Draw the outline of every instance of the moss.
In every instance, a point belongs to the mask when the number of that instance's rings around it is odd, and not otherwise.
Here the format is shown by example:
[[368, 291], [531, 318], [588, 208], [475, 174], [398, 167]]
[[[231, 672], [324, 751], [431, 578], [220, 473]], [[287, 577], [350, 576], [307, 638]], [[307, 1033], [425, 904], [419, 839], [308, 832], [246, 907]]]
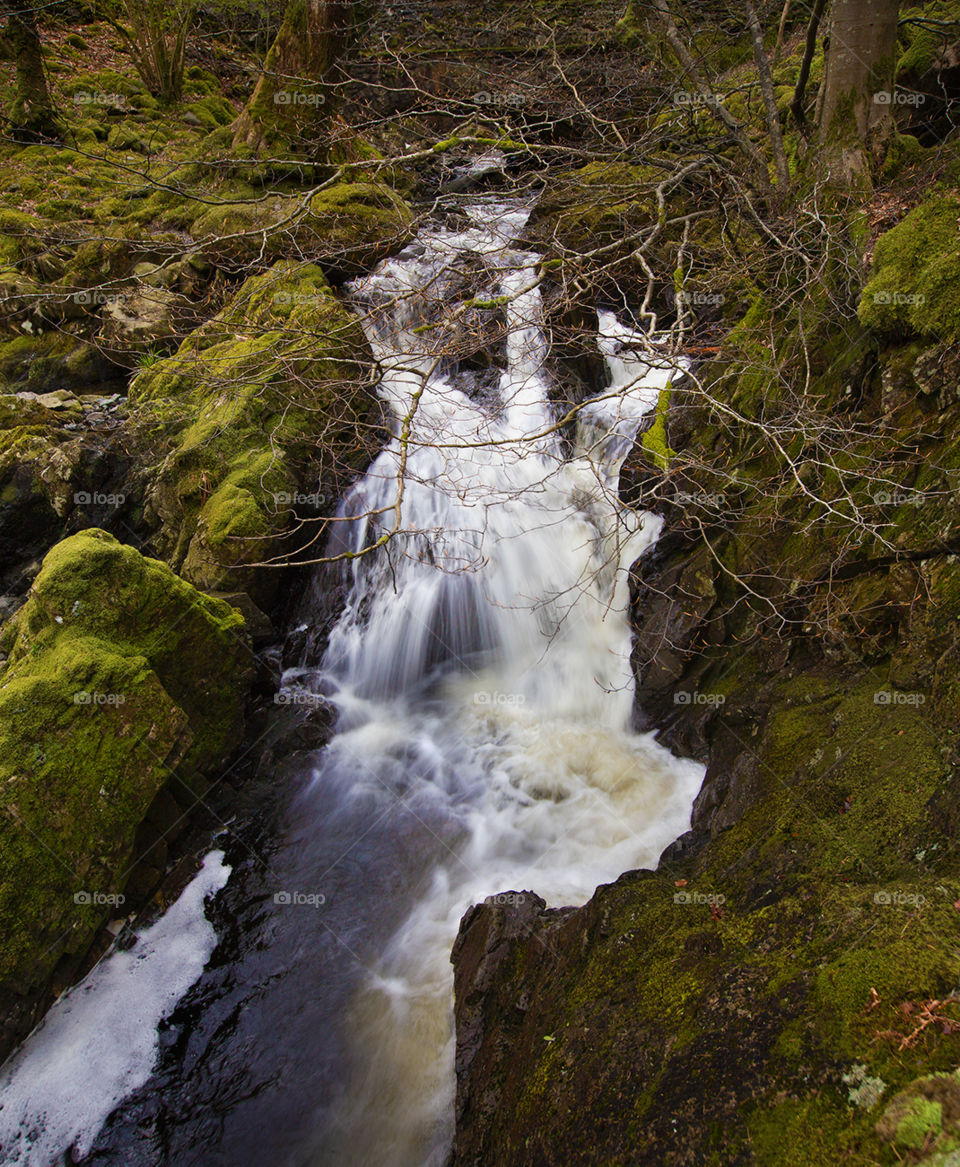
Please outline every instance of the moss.
[[52, 331], [38, 336], [22, 336], [0, 343], [0, 384], [19, 390], [45, 391], [62, 388], [74, 388], [100, 379], [105, 363], [93, 345], [80, 338], [64, 332]]
[[279, 551], [292, 517], [290, 506], [277, 506], [277, 495], [299, 491], [315, 495], [321, 477], [331, 485], [349, 467], [358, 467], [368, 458], [374, 436], [375, 403], [365, 384], [368, 355], [360, 324], [337, 301], [319, 267], [285, 260], [262, 275], [248, 278], [219, 314], [183, 343], [176, 354], [140, 370], [130, 387], [130, 400], [137, 408], [132, 422], [149, 448], [166, 441], [170, 450], [151, 472], [150, 509], [159, 523], [157, 542], [160, 553], [199, 585], [218, 591], [250, 586], [264, 603], [277, 585], [277, 572], [244, 568]]
[[864, 325], [885, 335], [898, 336], [922, 335], [950, 341], [960, 338], [960, 198], [951, 193], [931, 196], [907, 215], [905, 219], [878, 240], [874, 255], [874, 273], [863, 294], [858, 315]]
[[652, 426], [641, 435], [642, 448], [652, 455], [656, 465], [662, 470], [667, 470], [671, 459], [676, 456], [674, 451], [670, 449], [667, 440], [667, 434], [666, 425], [672, 391], [669, 386], [660, 391], [656, 408], [655, 420]]
[[146, 558], [104, 532], [92, 528], [58, 543], [48, 554], [26, 602], [3, 632], [3, 646], [10, 656], [0, 672], [0, 766], [5, 814], [0, 815], [0, 936], [0, 979], [21, 989], [44, 978], [64, 951], [82, 951], [105, 914], [103, 905], [75, 902], [77, 894], [121, 894], [131, 860], [137, 828], [158, 791], [177, 773], [186, 778], [219, 762], [236, 740], [250, 675], [242, 615], [222, 602], [201, 595], [162, 564]]
[[911, 5], [901, 12], [900, 23], [901, 52], [897, 64], [897, 78], [908, 84], [918, 81], [932, 71], [937, 59], [960, 32], [960, 27], [954, 6], [944, 0], [934, 0], [922, 5]]
[[184, 107], [184, 112], [188, 112], [198, 119], [204, 129], [211, 131], [228, 126], [236, 116], [236, 112], [227, 100], [218, 93], [206, 96], [201, 100], [188, 103]]
[[411, 237], [412, 210], [396, 192], [383, 183], [339, 183], [318, 192], [306, 204], [296, 197], [278, 195], [233, 202], [225, 200], [203, 210], [193, 221], [190, 231], [208, 257], [235, 260], [263, 257], [272, 260], [285, 256], [297, 258], [309, 254], [324, 267], [337, 273], [360, 272], [405, 245]]

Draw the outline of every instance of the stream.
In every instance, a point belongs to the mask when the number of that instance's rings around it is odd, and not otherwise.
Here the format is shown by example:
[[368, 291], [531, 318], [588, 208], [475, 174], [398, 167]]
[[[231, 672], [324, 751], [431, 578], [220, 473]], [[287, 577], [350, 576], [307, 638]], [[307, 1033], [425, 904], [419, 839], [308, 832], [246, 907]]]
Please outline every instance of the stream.
[[[640, 339], [610, 311], [597, 314], [597, 343], [606, 361], [609, 385], [563, 426], [553, 399], [536, 254], [516, 248], [531, 207], [505, 197], [465, 196], [446, 220], [427, 226], [407, 249], [348, 287], [383, 373], [379, 390], [394, 420], [395, 436], [341, 503], [329, 553], [349, 551], [344, 605], [327, 637], [309, 637], [303, 660], [284, 674], [281, 699], [288, 707], [334, 706], [337, 730], [326, 748], [298, 756], [247, 792], [245, 813], [259, 823], [253, 843], [219, 838], [183, 912], [196, 936], [175, 976], [168, 962], [137, 958], [153, 950], [148, 929], [128, 951], [109, 954], [0, 1071], [0, 1162], [248, 1167], [442, 1167], [452, 1140], [454, 1046], [450, 952], [463, 912], [489, 895], [534, 890], [552, 906], [580, 904], [627, 869], [654, 865], [662, 849], [686, 829], [703, 770], [630, 729], [633, 700], [626, 569], [659, 535], [661, 519], [621, 508], [616, 495], [621, 462], [678, 366], [641, 355]], [[457, 361], [491, 301], [502, 307], [503, 328], [489, 338], [488, 363]], [[133, 1026], [132, 1067], [104, 1034]], [[310, 628], [323, 622], [307, 602], [302, 619]], [[125, 959], [124, 985], [110, 969]]]

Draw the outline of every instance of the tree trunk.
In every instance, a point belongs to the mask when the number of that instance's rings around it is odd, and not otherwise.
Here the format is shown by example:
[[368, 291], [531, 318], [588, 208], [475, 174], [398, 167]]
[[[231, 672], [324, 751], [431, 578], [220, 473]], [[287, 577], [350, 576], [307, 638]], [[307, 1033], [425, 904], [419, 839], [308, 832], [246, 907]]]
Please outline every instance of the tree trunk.
[[897, 31], [899, 0], [834, 0], [831, 14], [820, 120], [821, 160], [831, 180], [845, 186], [867, 185], [884, 161], [889, 143], [895, 132], [892, 108], [897, 49]]
[[788, 162], [785, 151], [773, 80], [765, 49], [763, 31], [752, 0], [745, 0], [745, 9], [748, 25], [754, 45], [755, 56], [761, 92], [765, 108], [772, 149], [780, 190], [785, 191], [789, 187], [790, 179]]
[[16, 93], [9, 111], [10, 131], [14, 139], [30, 141], [59, 137], [60, 131], [50, 99], [36, 19], [36, 7], [31, 0], [4, 0], [1, 10], [7, 18], [3, 39], [6, 56], [14, 60], [16, 67]]
[[234, 124], [234, 147], [245, 146], [261, 153], [275, 142], [314, 148], [319, 130], [339, 103], [337, 90], [329, 75], [353, 38], [364, 4], [355, 0], [290, 0], [277, 36], [266, 57], [262, 73], [246, 106]]

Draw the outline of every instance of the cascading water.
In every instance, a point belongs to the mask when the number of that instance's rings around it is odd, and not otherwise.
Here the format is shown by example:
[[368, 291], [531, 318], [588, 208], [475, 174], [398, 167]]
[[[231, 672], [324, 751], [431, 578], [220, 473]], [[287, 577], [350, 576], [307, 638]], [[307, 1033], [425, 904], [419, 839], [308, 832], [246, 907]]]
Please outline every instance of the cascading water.
[[[629, 730], [633, 697], [625, 569], [659, 533], [660, 520], [617, 505], [619, 466], [675, 369], [631, 352], [639, 338], [602, 311], [597, 339], [608, 366], [609, 388], [579, 411], [575, 435], [563, 434], [551, 397], [535, 254], [511, 248], [530, 211], [517, 203], [477, 199], [464, 205], [468, 226], [426, 230], [409, 248], [351, 287], [382, 372], [381, 391], [395, 419], [395, 437], [343, 502], [331, 551], [352, 551], [347, 602], [320, 663], [308, 661], [283, 677], [290, 700], [325, 693], [338, 709], [337, 734], [300, 774], [262, 864], [238, 860], [221, 900], [232, 931], [183, 1007], [191, 1018], [168, 1036], [152, 1079], [115, 1114], [95, 1144], [89, 1163], [262, 1164], [410, 1167], [442, 1163], [450, 1146], [454, 1088], [451, 946], [468, 905], [505, 889], [533, 889], [554, 905], [580, 903], [624, 870], [654, 863], [661, 849], [685, 829], [703, 770]], [[476, 302], [502, 306], [503, 334], [490, 346], [502, 366], [480, 374], [460, 367], [452, 357], [477, 321]]]
[[[342, 720], [328, 752], [335, 769], [360, 768], [367, 794], [385, 808], [399, 798], [410, 813], [433, 822], [438, 847], [412, 908], [366, 978], [350, 1015], [359, 1070], [336, 1115], [333, 1161], [396, 1166], [443, 1162], [452, 1132], [453, 1048], [450, 948], [461, 916], [470, 904], [506, 888], [533, 888], [553, 904], [582, 903], [598, 884], [654, 859], [684, 829], [703, 771], [628, 730], [633, 696], [624, 570], [659, 533], [660, 519], [624, 512], [615, 499], [619, 469], [645, 414], [653, 409], [676, 366], [645, 362], [621, 349], [641, 339], [620, 326], [612, 313], [600, 313], [600, 344], [608, 363], [611, 387], [581, 410], [572, 451], [565, 450], [549, 392], [536, 254], [510, 249], [529, 212], [513, 205], [482, 201], [465, 208], [473, 226], [461, 232], [438, 230], [352, 287], [383, 373], [382, 391], [402, 431], [345, 501], [342, 516], [356, 516], [339, 538], [357, 554], [390, 529], [393, 539], [373, 556], [354, 559], [347, 609], [333, 632], [321, 673], [334, 683]], [[454, 275], [479, 259], [482, 299], [504, 298], [507, 362], [494, 395], [474, 395], [436, 358], [455, 343], [461, 307], [446, 288]]]

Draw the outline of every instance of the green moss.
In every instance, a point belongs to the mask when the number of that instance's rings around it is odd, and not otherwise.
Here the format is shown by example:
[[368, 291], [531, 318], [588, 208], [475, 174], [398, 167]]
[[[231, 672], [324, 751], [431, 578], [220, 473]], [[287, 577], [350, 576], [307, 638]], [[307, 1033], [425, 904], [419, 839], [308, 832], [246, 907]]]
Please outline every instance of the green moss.
[[219, 314], [184, 342], [176, 354], [140, 370], [131, 385], [130, 400], [137, 407], [134, 419], [147, 447], [166, 441], [169, 451], [151, 472], [150, 507], [159, 524], [157, 539], [160, 552], [197, 584], [215, 591], [251, 587], [264, 603], [277, 587], [277, 573], [244, 567], [278, 553], [292, 518], [291, 507], [277, 504], [277, 496], [298, 491], [315, 496], [321, 476], [332, 485], [344, 467], [358, 467], [369, 457], [376, 406], [366, 387], [367, 349], [358, 321], [338, 303], [319, 267], [285, 260], [263, 275], [248, 278]]
[[390, 186], [371, 182], [335, 184], [316, 193], [307, 204], [294, 196], [272, 196], [233, 202], [225, 200], [206, 209], [194, 219], [191, 230], [207, 256], [237, 260], [264, 257], [271, 261], [284, 256], [298, 257], [309, 253], [323, 266], [339, 272], [364, 270], [403, 246], [411, 237], [412, 210]]
[[242, 615], [222, 602], [201, 595], [162, 564], [144, 557], [100, 530], [89, 529], [56, 545], [48, 554], [26, 602], [3, 632], [3, 646], [10, 656], [0, 671], [0, 772], [4, 814], [0, 816], [0, 981], [23, 988], [44, 978], [64, 951], [82, 951], [108, 908], [74, 900], [85, 893], [120, 894], [129, 871], [136, 832], [155, 795], [177, 773], [186, 778], [217, 763], [235, 743], [250, 674]]
[[201, 100], [188, 103], [184, 107], [184, 112], [189, 112], [200, 121], [202, 127], [208, 131], [212, 131], [229, 125], [236, 118], [236, 112], [227, 100], [218, 92], [214, 95], [207, 95]]
[[903, 220], [878, 240], [874, 255], [874, 274], [864, 290], [859, 312], [862, 323], [875, 331], [892, 336], [922, 335], [950, 341], [960, 338], [960, 198], [952, 194], [930, 196]]
[[657, 466], [664, 471], [668, 469], [671, 458], [675, 457], [675, 451], [671, 450], [667, 441], [666, 423], [672, 391], [669, 386], [660, 391], [657, 404], [654, 424], [641, 435], [641, 443], [644, 450], [651, 454]]

